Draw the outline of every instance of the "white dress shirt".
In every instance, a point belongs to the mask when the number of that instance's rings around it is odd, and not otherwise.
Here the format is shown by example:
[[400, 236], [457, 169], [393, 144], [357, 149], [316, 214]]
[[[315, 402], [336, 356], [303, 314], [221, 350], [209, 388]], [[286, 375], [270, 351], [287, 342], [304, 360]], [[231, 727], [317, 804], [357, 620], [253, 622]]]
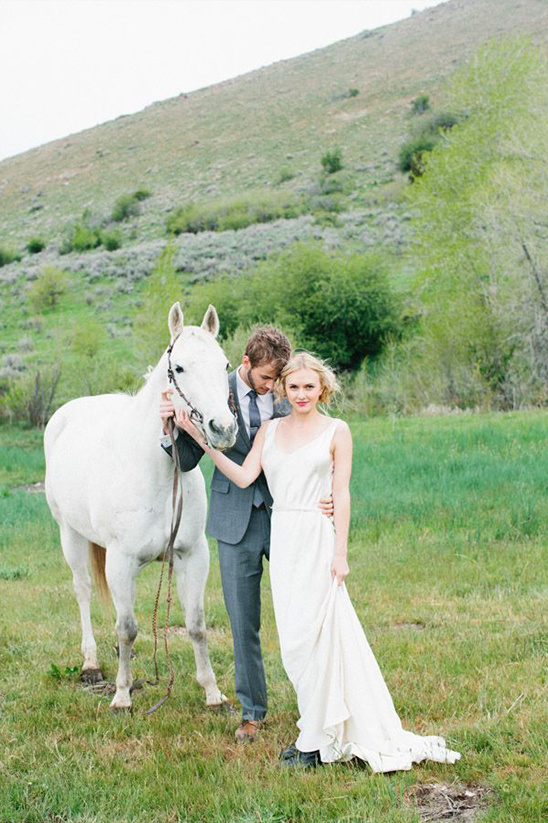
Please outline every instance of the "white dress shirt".
[[[248, 394], [251, 389], [243, 380], [240, 375], [238, 367], [236, 376], [237, 400], [248, 435], [250, 435], [249, 406], [250, 399]], [[270, 391], [265, 394], [257, 394], [256, 400], [262, 423], [272, 418], [274, 410], [273, 406], [274, 402], [273, 393]]]

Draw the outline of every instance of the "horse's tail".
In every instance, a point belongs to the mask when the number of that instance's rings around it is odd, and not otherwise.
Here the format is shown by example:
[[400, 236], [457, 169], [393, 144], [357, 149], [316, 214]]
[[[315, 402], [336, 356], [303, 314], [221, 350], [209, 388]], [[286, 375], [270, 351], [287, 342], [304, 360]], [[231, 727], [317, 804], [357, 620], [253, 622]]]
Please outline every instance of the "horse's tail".
[[89, 550], [92, 572], [100, 598], [105, 603], [110, 602], [110, 594], [105, 572], [106, 552], [105, 548], [95, 543], [89, 541]]

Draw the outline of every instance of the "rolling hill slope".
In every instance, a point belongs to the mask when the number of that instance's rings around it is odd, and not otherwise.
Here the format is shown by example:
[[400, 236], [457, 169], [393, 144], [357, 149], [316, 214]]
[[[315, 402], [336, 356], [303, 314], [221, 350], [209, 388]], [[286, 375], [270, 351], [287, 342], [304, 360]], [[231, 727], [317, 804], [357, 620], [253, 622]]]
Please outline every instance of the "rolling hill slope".
[[[155, 104], [134, 115], [124, 117], [0, 162], [0, 241], [20, 244], [34, 232], [53, 239], [63, 223], [88, 208], [108, 214], [116, 197], [141, 185], [154, 192], [138, 225], [139, 240], [162, 236], [164, 211], [184, 202], [236, 195], [250, 189], [275, 188], [282, 167], [287, 167], [296, 176], [283, 187], [294, 190], [318, 171], [320, 155], [330, 146], [343, 146], [346, 166], [357, 173], [361, 189], [392, 178], [397, 150], [408, 125], [409, 101], [420, 92], [429, 93], [434, 100], [442, 80], [480, 44], [493, 36], [527, 34], [538, 42], [548, 40], [548, 7], [544, 0], [453, 0], [389, 26], [369, 31], [300, 57], [278, 63], [216, 85]], [[348, 97], [350, 87], [359, 90], [358, 96]]]

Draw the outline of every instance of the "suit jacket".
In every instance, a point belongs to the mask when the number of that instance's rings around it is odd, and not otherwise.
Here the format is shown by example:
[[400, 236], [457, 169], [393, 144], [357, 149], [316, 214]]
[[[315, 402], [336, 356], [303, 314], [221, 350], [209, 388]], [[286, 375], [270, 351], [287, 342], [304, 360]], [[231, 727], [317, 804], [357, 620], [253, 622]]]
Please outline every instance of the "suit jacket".
[[[271, 512], [272, 498], [263, 472], [252, 485], [244, 489], [240, 488], [215, 468], [211, 483], [209, 511], [206, 529], [211, 536], [226, 543], [233, 544], [239, 543], [248, 527], [252, 509], [255, 484], [259, 486], [269, 517]], [[238, 432], [234, 447], [225, 451], [226, 456], [241, 466], [252, 447], [239, 407], [235, 369], [229, 376], [230, 404], [237, 417]], [[191, 436], [180, 430], [176, 443], [179, 453], [182, 470], [189, 471], [197, 465], [204, 452]], [[287, 415], [291, 409], [287, 401], [275, 401], [272, 419]], [[171, 445], [164, 448], [171, 454]]]

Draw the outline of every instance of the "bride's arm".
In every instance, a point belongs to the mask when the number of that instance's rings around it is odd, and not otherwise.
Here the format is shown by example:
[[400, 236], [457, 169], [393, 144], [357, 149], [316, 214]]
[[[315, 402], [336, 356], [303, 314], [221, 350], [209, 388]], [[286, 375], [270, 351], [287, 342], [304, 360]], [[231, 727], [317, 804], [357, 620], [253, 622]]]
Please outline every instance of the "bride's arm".
[[261, 426], [255, 437], [252, 448], [241, 466], [229, 458], [219, 450], [211, 448], [203, 439], [201, 434], [191, 421], [187, 413], [179, 409], [176, 414], [177, 425], [193, 437], [200, 446], [211, 458], [220, 471], [240, 488], [246, 488], [254, 482], [262, 471], [262, 450], [268, 421]]
[[349, 489], [352, 461], [352, 438], [348, 425], [340, 421], [334, 436], [334, 458], [333, 491], [334, 517], [336, 536], [336, 549], [331, 570], [333, 577], [336, 577], [339, 585], [343, 582], [349, 571], [347, 559], [347, 547], [350, 517], [350, 493]]

